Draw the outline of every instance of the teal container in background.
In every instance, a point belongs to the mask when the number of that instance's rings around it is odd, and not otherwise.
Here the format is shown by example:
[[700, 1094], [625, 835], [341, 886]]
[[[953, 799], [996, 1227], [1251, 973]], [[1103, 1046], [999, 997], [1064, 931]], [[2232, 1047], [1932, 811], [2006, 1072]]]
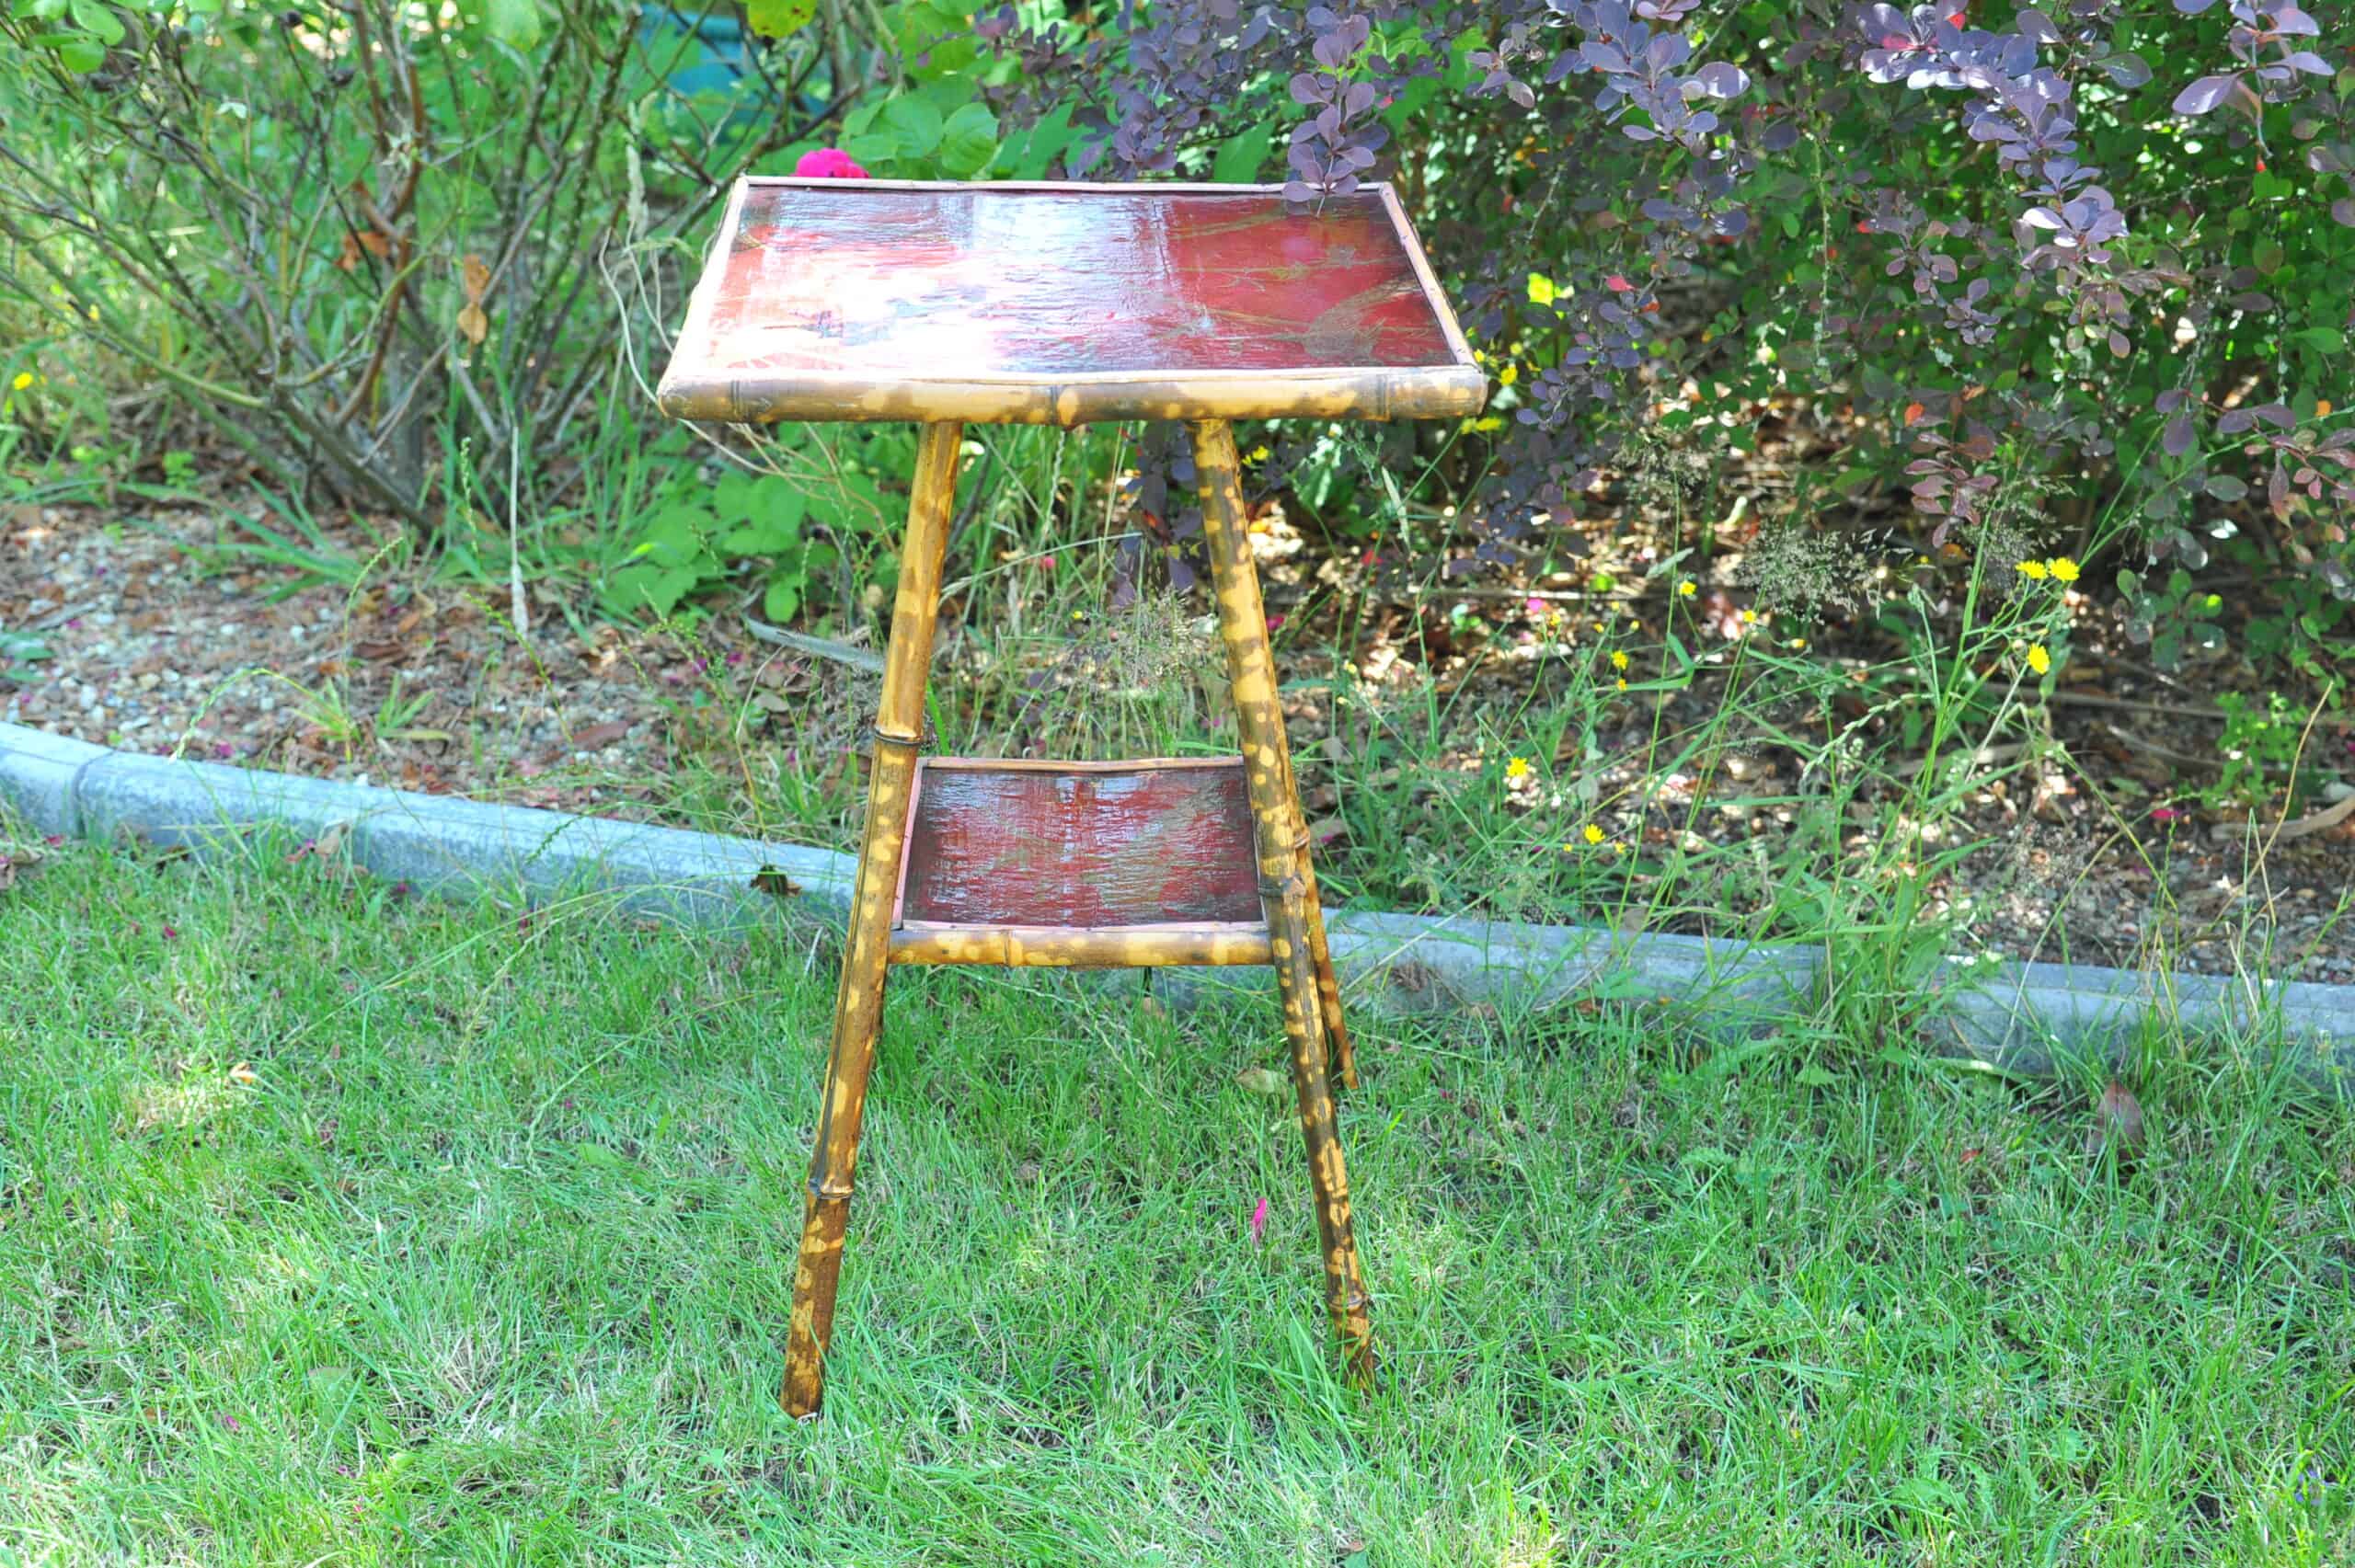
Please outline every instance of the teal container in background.
[[737, 99], [730, 120], [774, 106], [774, 93], [755, 67], [751, 39], [741, 16], [731, 10], [703, 11], [649, 3], [641, 6], [637, 37], [645, 62], [681, 97], [721, 97]]

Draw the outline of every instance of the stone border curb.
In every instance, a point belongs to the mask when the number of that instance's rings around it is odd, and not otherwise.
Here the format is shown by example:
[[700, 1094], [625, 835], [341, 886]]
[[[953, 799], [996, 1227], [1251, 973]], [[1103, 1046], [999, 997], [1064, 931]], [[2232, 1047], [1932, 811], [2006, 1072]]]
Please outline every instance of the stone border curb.
[[[315, 840], [340, 827], [345, 853], [376, 877], [458, 897], [520, 888], [528, 898], [603, 890], [631, 913], [701, 925], [746, 926], [776, 920], [777, 898], [750, 886], [762, 869], [783, 871], [796, 887], [790, 903], [804, 914], [837, 922], [848, 909], [856, 861], [837, 852], [124, 752], [0, 723], [0, 803], [43, 834], [106, 841], [130, 833], [152, 842], [205, 850], [275, 823]], [[1357, 1001], [1396, 1013], [1444, 1013], [1477, 1005], [1544, 1006], [1583, 997], [1668, 1000], [1707, 1012], [1712, 1026], [1750, 1033], [1810, 1006], [1822, 979], [1823, 955], [1798, 945], [1446, 917], [1342, 911], [1327, 920], [1335, 959]], [[2150, 1014], [2190, 1031], [2264, 1032], [2260, 1047], [2309, 1082], [2347, 1092], [2355, 1065], [2355, 988], [2028, 963], [1944, 965], [1930, 985], [1944, 1000], [1933, 1025], [1952, 1031], [1937, 1048], [2010, 1072], [2051, 1076], [2083, 1059], [2114, 1059]], [[1155, 990], [1180, 1000], [1212, 988], [1200, 970], [1158, 973]]]

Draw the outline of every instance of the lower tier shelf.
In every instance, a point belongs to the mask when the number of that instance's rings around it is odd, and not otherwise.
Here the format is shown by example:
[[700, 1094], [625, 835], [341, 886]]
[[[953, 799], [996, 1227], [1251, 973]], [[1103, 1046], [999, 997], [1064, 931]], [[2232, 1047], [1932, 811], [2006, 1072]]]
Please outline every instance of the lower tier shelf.
[[889, 956], [892, 964], [952, 964], [1054, 967], [1153, 967], [1195, 966], [1267, 965], [1272, 961], [1270, 939], [1263, 924], [1233, 922], [1109, 928], [966, 925], [928, 922], [892, 931]]

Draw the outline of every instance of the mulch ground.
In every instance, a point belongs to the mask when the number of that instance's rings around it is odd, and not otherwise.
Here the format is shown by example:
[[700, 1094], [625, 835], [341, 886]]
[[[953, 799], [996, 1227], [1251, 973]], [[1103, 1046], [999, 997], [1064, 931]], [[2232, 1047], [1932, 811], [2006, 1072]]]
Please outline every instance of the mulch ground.
[[[197, 508], [117, 509], [71, 504], [0, 512], [0, 627], [40, 635], [51, 657], [0, 666], [0, 718], [120, 748], [589, 813], [729, 826], [724, 786], [684, 801], [678, 781], [722, 751], [714, 738], [774, 719], [768, 761], [783, 770], [837, 770], [858, 730], [840, 667], [755, 641], [728, 617], [713, 617], [692, 636], [614, 626], [546, 588], [534, 589], [519, 635], [505, 590], [409, 581], [301, 587], [293, 571], [223, 552], [218, 515]], [[2137, 662], [2136, 649], [2088, 602], [2051, 725], [2081, 773], [1993, 781], [1970, 795], [1959, 836], [1985, 842], [1935, 886], [1935, 915], [1970, 899], [1969, 938], [1983, 952], [2135, 966], [2159, 951], [2179, 967], [2355, 982], [2355, 817], [2256, 853], [2229, 817], [2187, 802], [2218, 761], [2209, 695], [2223, 683], [2260, 691], [2255, 671], [2221, 666], [2174, 678]], [[1684, 831], [1756, 840], [1770, 853], [1786, 826], [1773, 811], [1715, 810], [1711, 792], [1757, 795], [1800, 773], [1800, 760], [1766, 746], [1740, 747], [1700, 776], [1656, 775], [1648, 764], [1652, 734], [1706, 723], [1713, 692], [1705, 681], [1658, 715], [1645, 706], [1604, 741], [1614, 761], [1605, 795], [1639, 795], [1650, 804], [1614, 828], [1658, 845]], [[1544, 658], [1475, 657], [1542, 642], [1552, 600], [1542, 586], [1476, 597], [1476, 625], [1396, 607], [1376, 618], [1355, 657], [1374, 673], [1417, 661], [1443, 685], [1488, 682], [1502, 698]], [[1301, 604], [1309, 578], [1335, 566], [1293, 537], [1274, 540], [1267, 597], [1279, 614]], [[2323, 778], [2355, 779], [2355, 733], [2330, 720], [2313, 732]], [[1696, 608], [1731, 627], [1748, 595], [1711, 583]], [[1293, 711], [1295, 747], [1306, 754], [1326, 733], [1326, 715], [1312, 700]], [[1680, 914], [1678, 929], [1745, 930], [1739, 899], [1714, 915]], [[1863, 630], [1821, 657], [1886, 658]]]

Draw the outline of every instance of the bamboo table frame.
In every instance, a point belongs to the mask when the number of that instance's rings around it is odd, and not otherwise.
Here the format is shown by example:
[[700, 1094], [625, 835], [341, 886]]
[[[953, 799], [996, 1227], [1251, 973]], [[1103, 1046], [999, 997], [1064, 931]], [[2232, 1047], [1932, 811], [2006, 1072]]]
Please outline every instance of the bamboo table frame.
[[[1247, 418], [1376, 418], [1469, 416], [1483, 405], [1486, 384], [1391, 189], [1374, 184], [1313, 214], [1284, 205], [1280, 188], [751, 179], [738, 184], [658, 396], [664, 412], [685, 419], [915, 420], [922, 425], [873, 746], [866, 821], [813, 1150], [781, 1401], [797, 1417], [821, 1404], [863, 1113], [890, 967], [912, 962], [1080, 967], [1266, 964], [1275, 967], [1319, 1230], [1328, 1310], [1352, 1378], [1370, 1380], [1376, 1364], [1328, 1074], [1357, 1083], [1288, 749], [1230, 420]], [[1192, 841], [1214, 853], [1225, 832], [1250, 864], [1258, 918], [1128, 919], [1108, 925], [902, 917], [925, 770], [1054, 771], [1075, 800], [1113, 785], [1083, 775], [1167, 772], [1196, 763], [1052, 764], [917, 758], [963, 423], [1060, 423], [1182, 418], [1189, 428], [1221, 632], [1235, 704], [1248, 820], [1220, 820], [1216, 777], [1170, 774], [1155, 786], [1182, 804]]]

